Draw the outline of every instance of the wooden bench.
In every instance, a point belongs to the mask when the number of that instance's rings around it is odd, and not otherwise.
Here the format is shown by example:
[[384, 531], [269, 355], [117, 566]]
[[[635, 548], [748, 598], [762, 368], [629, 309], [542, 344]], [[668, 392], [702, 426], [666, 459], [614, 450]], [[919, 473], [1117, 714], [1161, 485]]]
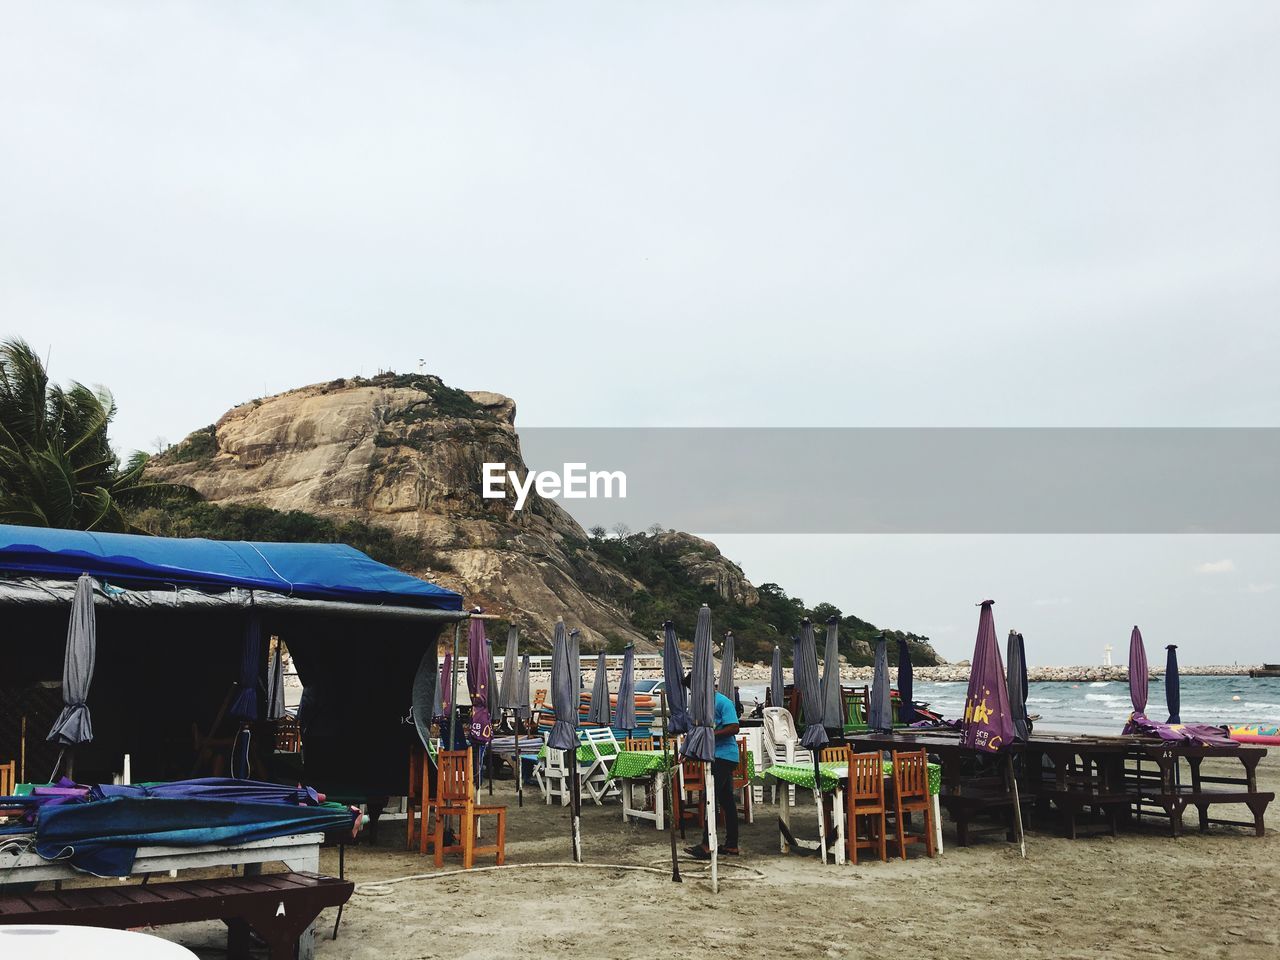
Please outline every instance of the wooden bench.
[[[267, 944], [271, 960], [292, 960], [296, 952], [304, 957], [310, 954], [309, 930], [323, 908], [343, 905], [355, 889], [352, 882], [312, 873], [291, 873], [107, 887], [91, 887], [60, 891], [0, 896], [0, 924], [83, 925], [121, 929], [222, 919], [228, 926], [228, 954], [234, 958], [248, 957], [251, 930]], [[308, 942], [299, 944], [304, 934], [308, 934]]]

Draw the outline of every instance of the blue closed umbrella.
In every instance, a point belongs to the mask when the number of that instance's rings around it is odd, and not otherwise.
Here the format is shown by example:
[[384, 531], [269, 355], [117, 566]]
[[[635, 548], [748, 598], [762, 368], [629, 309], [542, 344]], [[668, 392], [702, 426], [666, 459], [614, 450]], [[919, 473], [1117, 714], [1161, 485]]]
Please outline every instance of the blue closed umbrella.
[[257, 689], [258, 667], [261, 651], [261, 622], [257, 613], [251, 609], [246, 625], [242, 641], [239, 687], [236, 697], [229, 710], [230, 716], [243, 722], [252, 722], [258, 719]]
[[1007, 639], [1006, 657], [1007, 685], [1010, 711], [1017, 739], [1027, 740], [1029, 734], [1028, 719], [1026, 707], [1027, 685], [1026, 679], [1025, 650], [1021, 634], [1011, 630]]
[[574, 862], [581, 862], [579, 786], [577, 780], [577, 727], [579, 703], [577, 689], [577, 680], [570, 662], [570, 647], [563, 620], [558, 620], [554, 630], [551, 672], [551, 683], [555, 721], [548, 738], [548, 748], [565, 751], [569, 765], [570, 779], [569, 783], [572, 807], [571, 820], [571, 851]]
[[736, 702], [734, 679], [735, 653], [735, 639], [733, 634], [731, 630], [725, 634], [722, 654], [721, 670], [718, 685], [718, 692], [725, 696], [731, 701]]
[[606, 665], [606, 655], [602, 650], [598, 655], [591, 703], [587, 718], [589, 722], [602, 726], [608, 726], [611, 714]]
[[773, 653], [771, 674], [770, 691], [771, 707], [783, 707], [784, 688], [782, 659], [780, 647], [775, 645]]
[[1165, 689], [1167, 706], [1169, 711], [1168, 724], [1180, 724], [1180, 682], [1176, 649], [1177, 645], [1167, 645], [1167, 660], [1165, 678]]
[[869, 729], [876, 732], [891, 732], [893, 723], [890, 682], [888, 672], [887, 649], [887, 639], [881, 634], [875, 638], [876, 642], [873, 678], [867, 720]]
[[899, 719], [904, 724], [910, 725], [918, 720], [918, 715], [914, 707], [913, 694], [913, 668], [911, 660], [909, 646], [905, 638], [899, 637], [898, 642], [898, 666], [897, 683], [900, 701], [899, 712]]
[[690, 725], [686, 693], [683, 683], [684, 669], [678, 645], [675, 627], [673, 621], [665, 621], [664, 626], [663, 663], [664, 685], [667, 709], [667, 732], [671, 735], [680, 735], [689, 731]]

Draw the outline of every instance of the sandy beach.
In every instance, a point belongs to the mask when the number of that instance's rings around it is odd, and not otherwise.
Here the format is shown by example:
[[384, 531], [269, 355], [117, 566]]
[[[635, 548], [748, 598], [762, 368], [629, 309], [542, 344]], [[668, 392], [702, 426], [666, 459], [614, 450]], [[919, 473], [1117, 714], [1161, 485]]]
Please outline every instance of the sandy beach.
[[[1156, 822], [1145, 832], [1064, 841], [1042, 824], [1029, 833], [1027, 860], [994, 832], [961, 849], [946, 828], [946, 853], [932, 862], [913, 850], [910, 861], [822, 867], [814, 857], [780, 856], [773, 807], [759, 806], [755, 824], [742, 826], [743, 856], [724, 871], [720, 895], [713, 897], [700, 864], [682, 862], [685, 883], [670, 883], [667, 835], [648, 826], [622, 825], [617, 802], [583, 807], [583, 852], [588, 863], [658, 867], [660, 874], [613, 869], [531, 866], [569, 860], [568, 810], [545, 805], [534, 791], [518, 809], [512, 781], [497, 781], [495, 801], [509, 805], [507, 860], [512, 869], [459, 874], [456, 861], [436, 872], [431, 860], [403, 850], [403, 822], [383, 823], [379, 845], [348, 848], [346, 867], [358, 890], [344, 912], [338, 941], [331, 941], [333, 910], [322, 916], [316, 956], [325, 960], [409, 960], [527, 956], [629, 958], [654, 954], [692, 958], [758, 955], [810, 957], [883, 956], [1120, 958], [1157, 956], [1271, 958], [1280, 950], [1280, 920], [1274, 895], [1280, 887], [1280, 836], [1272, 827], [1262, 839], [1243, 829], [1217, 827], [1200, 836], [1187, 816], [1188, 833], [1174, 841]], [[158, 930], [206, 957], [222, 957], [223, 931], [217, 923]], [[1259, 767], [1260, 789], [1280, 790], [1280, 757], [1273, 753]], [[809, 795], [802, 792], [792, 820], [815, 835]], [[422, 873], [437, 877], [378, 887], [377, 882]], [[337, 874], [337, 851], [325, 850], [321, 868]]]

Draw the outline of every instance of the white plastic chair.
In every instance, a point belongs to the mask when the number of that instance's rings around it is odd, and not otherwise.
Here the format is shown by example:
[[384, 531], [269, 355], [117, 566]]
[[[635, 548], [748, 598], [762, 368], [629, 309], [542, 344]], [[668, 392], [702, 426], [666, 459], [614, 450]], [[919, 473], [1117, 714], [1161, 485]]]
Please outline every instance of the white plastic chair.
[[621, 789], [617, 782], [607, 778], [613, 762], [621, 748], [611, 729], [607, 727], [582, 729], [579, 734], [581, 742], [590, 748], [592, 759], [583, 776], [582, 784], [596, 805], [601, 805], [604, 798], [620, 795]]
[[[782, 707], [766, 707], [763, 712], [763, 725], [762, 742], [765, 766], [783, 763], [791, 764], [802, 763], [812, 763], [812, 755], [809, 750], [800, 745], [800, 739], [789, 711]], [[793, 785], [787, 785], [788, 801], [792, 806], [795, 802], [795, 789]], [[778, 784], [775, 779], [772, 786], [772, 798], [776, 803]]]
[[[570, 774], [566, 751], [548, 747], [546, 751], [540, 777], [535, 774], [542, 789], [548, 805], [552, 804], [558, 798], [561, 806], [567, 806], [571, 803]], [[578, 776], [581, 780], [582, 771], [580, 766]]]

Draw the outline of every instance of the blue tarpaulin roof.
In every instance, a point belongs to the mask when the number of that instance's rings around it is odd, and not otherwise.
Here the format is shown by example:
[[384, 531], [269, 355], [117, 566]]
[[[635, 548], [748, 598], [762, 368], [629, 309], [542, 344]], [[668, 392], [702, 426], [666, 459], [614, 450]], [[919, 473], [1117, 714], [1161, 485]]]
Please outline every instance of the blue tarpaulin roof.
[[395, 605], [444, 610], [462, 610], [461, 595], [390, 567], [345, 544], [305, 543], [267, 543], [155, 537], [7, 525], [0, 524], [0, 573], [38, 575], [71, 581], [83, 573], [119, 584], [168, 585], [215, 591], [237, 588], [265, 590], [298, 598]]

